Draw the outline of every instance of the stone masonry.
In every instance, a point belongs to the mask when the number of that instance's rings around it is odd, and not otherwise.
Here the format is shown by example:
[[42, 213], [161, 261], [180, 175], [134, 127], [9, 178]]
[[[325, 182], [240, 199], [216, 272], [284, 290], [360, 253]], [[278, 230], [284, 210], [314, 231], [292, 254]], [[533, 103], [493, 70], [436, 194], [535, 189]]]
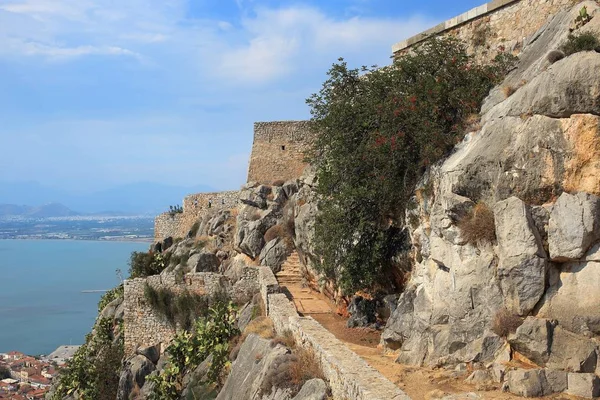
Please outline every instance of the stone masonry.
[[454, 36], [464, 41], [467, 45], [470, 52], [474, 54], [479, 61], [488, 61], [496, 56], [497, 52], [503, 49], [518, 54], [528, 38], [535, 34], [547, 21], [548, 17], [577, 3], [572, 0], [494, 0], [442, 23], [428, 30], [396, 44], [392, 48], [394, 55], [399, 56], [407, 52], [415, 45], [432, 36]]
[[179, 294], [187, 289], [191, 293], [211, 296], [216, 294], [228, 285], [222, 281], [228, 279], [220, 274], [202, 272], [204, 273], [194, 273], [185, 275], [181, 281], [173, 274], [151, 276], [147, 278], [141, 278], [126, 280], [124, 286], [124, 346], [126, 356], [132, 355], [139, 346], [152, 346], [161, 343], [163, 348], [172, 340], [175, 334], [175, 328], [162, 316], [156, 312], [146, 300], [144, 292], [146, 284], [155, 289], [167, 289]]
[[410, 397], [368, 364], [326, 329], [311, 317], [300, 317], [294, 305], [283, 293], [279, 293], [277, 281], [270, 267], [259, 267], [259, 283], [261, 296], [266, 308], [267, 314], [272, 320], [278, 334], [282, 334], [286, 331], [291, 331], [297, 344], [314, 352], [316, 357], [320, 360], [324, 375], [330, 386], [334, 399], [363, 400], [410, 400]]
[[231, 209], [236, 207], [239, 197], [239, 191], [224, 191], [226, 192], [202, 193], [194, 194], [186, 196], [183, 201], [183, 213], [172, 215], [169, 212], [158, 215], [155, 219], [154, 237], [157, 242], [167, 237], [180, 238], [185, 237], [195, 222], [205, 214], [216, 210], [227, 209]]
[[308, 149], [313, 137], [310, 121], [277, 121], [273, 122], [257, 122], [254, 126], [254, 138], [248, 173], [248, 182], [256, 182], [264, 184], [270, 184], [277, 180], [287, 180], [299, 178], [307, 165], [304, 161], [304, 152]]

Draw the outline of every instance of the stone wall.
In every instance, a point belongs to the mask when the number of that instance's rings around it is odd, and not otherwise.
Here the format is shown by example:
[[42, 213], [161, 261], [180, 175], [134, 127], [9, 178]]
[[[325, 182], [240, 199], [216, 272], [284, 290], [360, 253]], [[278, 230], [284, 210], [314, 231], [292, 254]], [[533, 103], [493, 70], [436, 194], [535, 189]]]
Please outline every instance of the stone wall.
[[578, 2], [573, 0], [494, 0], [440, 24], [426, 31], [394, 45], [391, 49], [396, 57], [406, 53], [415, 45], [432, 36], [454, 36], [464, 41], [468, 46], [469, 51], [474, 54], [479, 61], [486, 61], [492, 59], [503, 48], [516, 54], [520, 52], [526, 39], [532, 36], [547, 22], [549, 17], [561, 10], [569, 7]]
[[275, 122], [257, 122], [254, 126], [254, 138], [248, 173], [248, 182], [255, 182], [269, 184], [277, 180], [287, 180], [299, 178], [307, 165], [304, 161], [304, 153], [308, 148], [312, 140], [313, 135], [310, 128], [310, 121], [277, 121]]
[[139, 346], [153, 346], [159, 343], [163, 345], [162, 351], [175, 335], [175, 328], [163, 316], [156, 312], [146, 300], [144, 292], [146, 284], [155, 289], [165, 289], [180, 293], [186, 290], [192, 293], [211, 296], [217, 293], [227, 286], [223, 281], [227, 278], [219, 274], [203, 272], [184, 275], [183, 281], [178, 281], [175, 274], [157, 275], [146, 278], [141, 278], [126, 280], [124, 284], [124, 346], [126, 356], [132, 355]]
[[183, 215], [181, 214], [171, 214], [167, 212], [157, 216], [155, 219], [154, 232], [155, 240], [158, 241], [168, 237], [177, 237], [181, 223]]
[[158, 241], [170, 236], [174, 238], [181, 237], [185, 237], [195, 222], [208, 212], [212, 212], [223, 209], [231, 209], [236, 207], [239, 197], [239, 191], [223, 191], [225, 192], [203, 193], [193, 194], [185, 197], [183, 201], [183, 212], [172, 217], [169, 213], [160, 214], [155, 220], [155, 228], [154, 232], [155, 240]]
[[272, 319], [277, 333], [281, 334], [285, 331], [291, 331], [297, 344], [312, 351], [320, 361], [323, 372], [331, 388], [333, 397], [337, 399], [358, 400], [410, 400], [410, 397], [368, 364], [326, 329], [311, 317], [300, 317], [291, 301], [279, 289], [276, 279], [269, 267], [259, 267], [259, 283], [261, 296], [266, 308], [268, 316]]

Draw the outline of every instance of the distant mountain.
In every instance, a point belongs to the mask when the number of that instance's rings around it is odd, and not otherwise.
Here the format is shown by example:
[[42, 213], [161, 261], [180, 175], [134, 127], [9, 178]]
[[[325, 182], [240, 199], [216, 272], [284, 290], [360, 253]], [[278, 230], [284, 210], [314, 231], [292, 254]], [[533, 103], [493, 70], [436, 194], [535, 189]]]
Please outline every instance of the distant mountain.
[[194, 193], [215, 191], [214, 188], [204, 185], [199, 185], [191, 187], [183, 187], [157, 183], [143, 182], [123, 185], [89, 194], [75, 194], [65, 191], [44, 186], [37, 182], [0, 182], [3, 189], [0, 193], [0, 204], [11, 205], [12, 208], [16, 204], [37, 204], [60, 203], [72, 210], [76, 210], [81, 213], [108, 214], [105, 210], [111, 210], [113, 214], [156, 214], [168, 210], [169, 205], [181, 204], [182, 200], [186, 195]]
[[75, 216], [80, 214], [59, 203], [52, 203], [36, 207], [30, 206], [22, 206], [11, 204], [0, 204], [0, 216], [17, 216], [37, 218], [62, 217], [69, 216]]

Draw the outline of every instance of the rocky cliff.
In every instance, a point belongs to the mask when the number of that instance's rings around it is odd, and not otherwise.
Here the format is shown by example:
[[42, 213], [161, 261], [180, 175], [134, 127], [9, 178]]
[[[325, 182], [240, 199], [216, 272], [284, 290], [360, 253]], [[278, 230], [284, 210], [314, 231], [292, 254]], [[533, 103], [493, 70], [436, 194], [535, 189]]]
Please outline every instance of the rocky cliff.
[[[518, 66], [498, 88], [494, 89], [483, 105], [481, 121], [448, 158], [431, 169], [422, 182], [421, 187], [414, 199], [418, 206], [408, 214], [415, 263], [410, 280], [383, 332], [382, 343], [389, 351], [398, 352], [398, 362], [414, 365], [455, 365], [463, 362], [505, 370], [504, 362], [517, 352], [547, 371], [597, 373], [600, 298], [596, 294], [600, 268], [598, 253], [600, 234], [600, 101], [600, 54], [594, 51], [576, 53], [552, 63], [547, 54], [565, 42], [581, 8], [585, 5], [592, 18], [580, 31], [594, 31], [600, 23], [596, 2], [585, 2], [556, 15], [525, 44]], [[558, 390], [552, 389], [540, 374], [533, 378], [513, 375], [507, 380], [511, 390], [522, 395], [543, 395]], [[536, 381], [539, 390], [529, 391], [518, 386], [518, 381]], [[479, 230], [481, 240], [472, 239], [474, 228]], [[569, 374], [569, 381], [583, 378]], [[585, 379], [598, 380], [591, 375]]]

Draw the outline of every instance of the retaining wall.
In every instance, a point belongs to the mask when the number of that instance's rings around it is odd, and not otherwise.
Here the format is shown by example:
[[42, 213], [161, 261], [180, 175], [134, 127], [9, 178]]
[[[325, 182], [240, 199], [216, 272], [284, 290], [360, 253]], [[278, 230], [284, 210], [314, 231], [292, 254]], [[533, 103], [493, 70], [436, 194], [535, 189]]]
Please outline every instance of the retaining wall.
[[295, 337], [296, 343], [307, 349], [311, 349], [320, 360], [324, 375], [329, 382], [334, 398], [353, 400], [411, 400], [408, 396], [394, 384], [369, 365], [326, 329], [311, 317], [300, 317], [294, 305], [283, 293], [279, 293], [277, 281], [270, 268], [266, 267], [260, 267], [259, 278], [259, 285], [261, 289], [261, 295], [269, 316], [273, 321], [277, 333], [281, 334], [287, 330], [291, 331]]
[[174, 338], [176, 330], [165, 317], [155, 311], [146, 299], [144, 292], [146, 283], [155, 290], [162, 289], [170, 290], [176, 293], [180, 293], [186, 290], [194, 294], [211, 296], [217, 294], [227, 286], [223, 281], [228, 279], [222, 275], [214, 273], [203, 272], [184, 275], [183, 279], [177, 278], [175, 274], [157, 275], [144, 278], [131, 279], [124, 282], [124, 348], [126, 356], [132, 355], [138, 347], [154, 346], [160, 343], [165, 347]]
[[517, 54], [521, 51], [524, 41], [538, 31], [548, 20], [554, 14], [579, 2], [572, 0], [494, 0], [441, 23], [428, 30], [396, 44], [391, 48], [395, 56], [400, 56], [408, 51], [415, 45], [432, 36], [454, 36], [464, 41], [467, 45], [469, 52], [475, 55], [479, 61], [488, 61], [503, 49]]
[[307, 165], [304, 161], [304, 153], [310, 146], [313, 136], [310, 121], [277, 121], [273, 122], [255, 122], [254, 127], [254, 137], [248, 172], [247, 182], [256, 182], [264, 184], [271, 184], [275, 181], [280, 180], [286, 181], [292, 179], [299, 178]]

